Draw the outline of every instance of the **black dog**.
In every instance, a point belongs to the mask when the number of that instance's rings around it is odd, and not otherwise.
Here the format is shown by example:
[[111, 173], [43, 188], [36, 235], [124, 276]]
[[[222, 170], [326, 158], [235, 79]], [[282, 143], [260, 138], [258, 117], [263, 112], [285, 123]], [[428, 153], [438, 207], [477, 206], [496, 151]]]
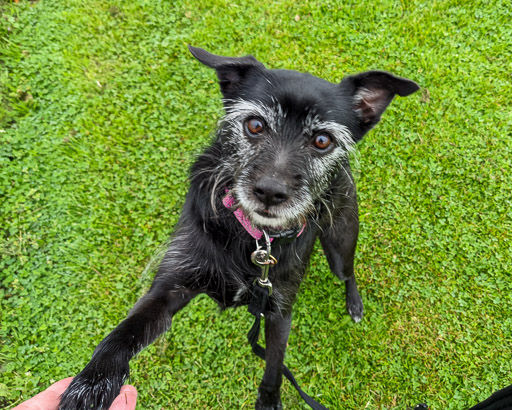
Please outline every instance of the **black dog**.
[[[266, 366], [256, 404], [257, 409], [281, 409], [280, 392], [284, 354], [290, 330], [292, 306], [308, 263], [315, 241], [319, 237], [331, 269], [346, 285], [346, 301], [349, 314], [357, 322], [363, 318], [363, 304], [357, 288], [353, 266], [358, 230], [358, 212], [355, 187], [348, 161], [348, 155], [356, 142], [379, 121], [382, 114], [395, 95], [406, 96], [418, 90], [418, 84], [377, 70], [347, 77], [337, 85], [307, 74], [286, 70], [268, 70], [252, 56], [233, 58], [214, 55], [198, 48], [189, 47], [192, 54], [202, 63], [217, 70], [226, 113], [219, 125], [214, 142], [197, 160], [191, 169], [190, 186], [182, 214], [150, 290], [138, 301], [125, 320], [100, 343], [86, 367], [75, 378], [61, 398], [60, 409], [108, 408], [129, 375], [129, 360], [169, 328], [173, 315], [200, 293], [206, 293], [223, 308], [250, 304], [253, 294], [253, 283], [273, 288], [265, 310]], [[267, 233], [272, 241], [272, 256], [265, 256], [259, 265], [270, 266], [268, 281], [261, 277], [263, 270], [250, 261], [258, 242], [264, 252]]]

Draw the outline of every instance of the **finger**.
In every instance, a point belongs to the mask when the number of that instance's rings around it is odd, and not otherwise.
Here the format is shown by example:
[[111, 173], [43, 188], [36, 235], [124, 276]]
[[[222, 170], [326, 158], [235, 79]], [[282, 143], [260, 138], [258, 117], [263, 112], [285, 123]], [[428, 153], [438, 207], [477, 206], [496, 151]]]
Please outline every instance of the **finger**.
[[74, 377], [70, 377], [59, 381], [53, 384], [48, 388], [27, 401], [17, 406], [12, 410], [50, 410], [57, 409], [59, 404], [61, 395], [69, 385]]
[[109, 410], [134, 410], [136, 406], [137, 395], [137, 391], [134, 386], [129, 385], [125, 385], [121, 388], [119, 396], [117, 396]]
[[63, 379], [51, 385], [46, 391], [51, 391], [59, 394], [60, 395], [65, 391], [70, 384], [73, 379], [73, 377], [69, 377], [64, 379]]

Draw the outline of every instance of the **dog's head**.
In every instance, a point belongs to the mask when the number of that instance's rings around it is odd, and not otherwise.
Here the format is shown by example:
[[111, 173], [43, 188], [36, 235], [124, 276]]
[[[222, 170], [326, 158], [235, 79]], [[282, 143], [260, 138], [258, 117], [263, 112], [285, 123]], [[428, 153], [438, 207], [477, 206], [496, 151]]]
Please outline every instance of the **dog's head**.
[[340, 83], [334, 84], [308, 74], [287, 70], [266, 69], [264, 65], [251, 56], [236, 58], [213, 55], [200, 48], [190, 47], [191, 53], [204, 64], [216, 70], [224, 100], [226, 114], [220, 123], [219, 136], [226, 162], [224, 166], [231, 172], [234, 182], [233, 193], [239, 205], [254, 225], [261, 227], [286, 228], [302, 225], [315, 210], [318, 202], [323, 200], [333, 181], [340, 173], [354, 144], [379, 121], [382, 114], [395, 95], [406, 96], [416, 91], [420, 87], [412, 81], [379, 71], [371, 71], [347, 77]]

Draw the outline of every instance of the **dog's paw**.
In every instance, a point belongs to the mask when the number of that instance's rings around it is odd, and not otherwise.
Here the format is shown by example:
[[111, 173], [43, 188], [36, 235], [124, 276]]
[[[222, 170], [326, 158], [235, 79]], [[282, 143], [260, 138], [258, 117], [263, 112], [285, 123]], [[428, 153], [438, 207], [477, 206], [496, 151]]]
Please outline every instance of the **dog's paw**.
[[349, 315], [351, 316], [355, 323], [359, 323], [363, 318], [364, 308], [362, 300], [358, 292], [356, 295], [352, 295], [348, 296], [346, 302]]
[[271, 404], [267, 405], [263, 404], [258, 401], [257, 400], [255, 407], [256, 410], [282, 410], [283, 408], [281, 402], [280, 402], [276, 404]]
[[282, 410], [283, 408], [281, 403], [275, 405], [271, 405], [265, 406], [267, 405], [262, 405], [257, 402], [255, 408], [257, 410]]
[[280, 391], [273, 388], [272, 389], [262, 385], [259, 386], [258, 393], [258, 397], [255, 406], [255, 410], [282, 410], [282, 405], [280, 397]]
[[118, 394], [124, 382], [128, 376], [127, 370], [122, 371], [121, 374], [109, 374], [103, 371], [93, 371], [88, 365], [83, 371], [76, 376], [61, 397], [59, 410], [81, 410], [86, 409], [95, 410], [108, 409]]

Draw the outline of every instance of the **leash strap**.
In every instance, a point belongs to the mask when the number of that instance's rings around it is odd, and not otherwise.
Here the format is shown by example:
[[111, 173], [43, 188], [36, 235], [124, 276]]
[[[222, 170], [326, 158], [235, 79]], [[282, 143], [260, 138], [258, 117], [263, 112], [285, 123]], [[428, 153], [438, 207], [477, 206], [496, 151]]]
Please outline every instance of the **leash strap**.
[[[258, 342], [261, 326], [261, 319], [263, 316], [267, 305], [269, 294], [268, 288], [264, 288], [257, 285], [253, 287], [255, 294], [252, 301], [249, 305], [249, 312], [255, 316], [255, 321], [247, 335], [248, 340], [255, 355], [265, 360], [265, 350]], [[292, 384], [296, 389], [303, 400], [314, 410], [328, 410], [328, 409], [308, 395], [301, 389], [290, 370], [283, 364], [282, 370], [283, 374]]]

